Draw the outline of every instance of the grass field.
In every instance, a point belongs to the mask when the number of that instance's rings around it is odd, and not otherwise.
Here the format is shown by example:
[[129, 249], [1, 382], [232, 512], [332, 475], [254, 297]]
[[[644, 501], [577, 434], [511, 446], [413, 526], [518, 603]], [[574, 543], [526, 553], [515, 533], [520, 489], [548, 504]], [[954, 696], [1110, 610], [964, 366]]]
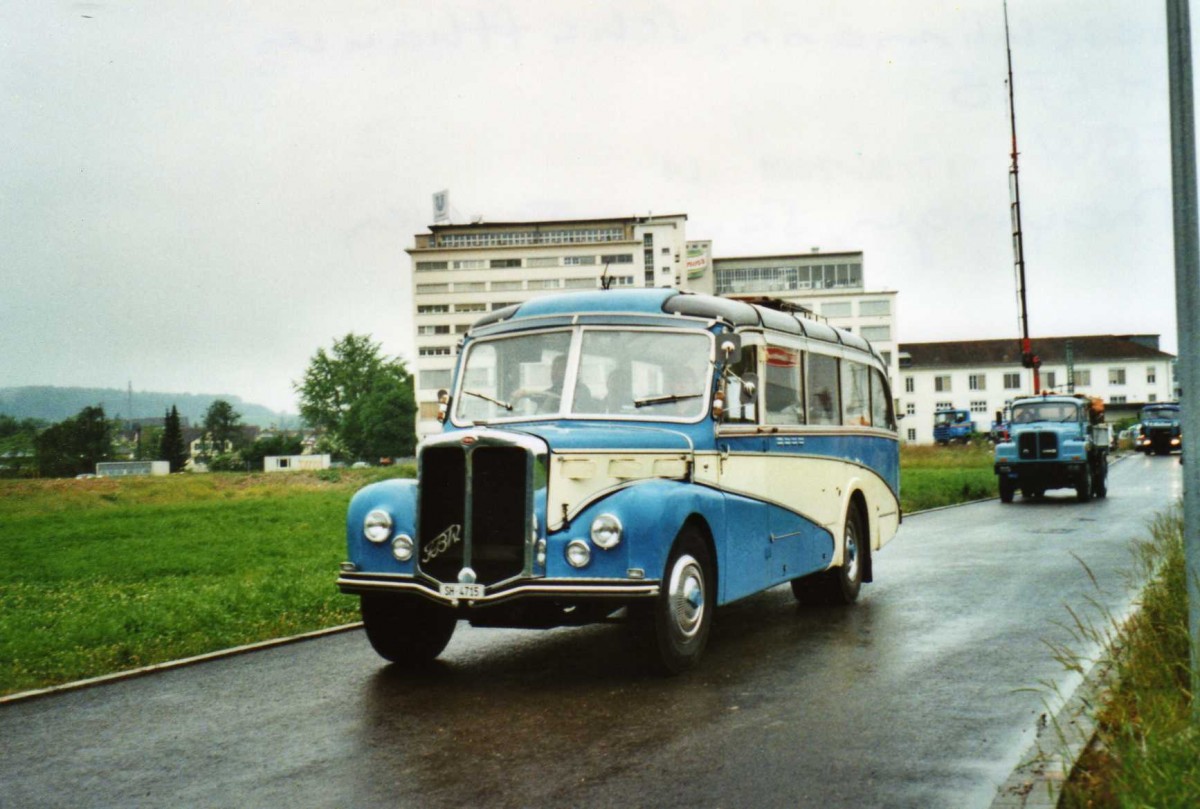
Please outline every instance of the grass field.
[[[338, 593], [333, 582], [344, 555], [344, 518], [349, 497], [357, 488], [383, 476], [413, 473], [408, 470], [352, 470], [266, 475], [220, 474], [114, 479], [14, 481], [0, 479], [0, 694], [33, 689], [358, 620], [357, 600]], [[989, 454], [975, 447], [929, 448], [905, 449], [901, 460], [904, 511], [911, 511], [995, 494]]]
[[36, 688], [357, 620], [357, 602], [338, 593], [332, 581], [344, 556], [344, 515], [350, 494], [360, 486], [383, 475], [376, 469], [281, 475], [216, 474], [127, 479], [0, 481], [0, 694]]

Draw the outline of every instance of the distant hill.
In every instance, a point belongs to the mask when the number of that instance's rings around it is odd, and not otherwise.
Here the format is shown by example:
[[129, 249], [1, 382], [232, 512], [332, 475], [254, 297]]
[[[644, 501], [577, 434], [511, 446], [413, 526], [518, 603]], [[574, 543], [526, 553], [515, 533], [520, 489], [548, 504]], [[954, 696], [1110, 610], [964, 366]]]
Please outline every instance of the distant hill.
[[34, 418], [55, 422], [74, 416], [85, 407], [101, 405], [109, 417], [134, 418], [162, 417], [173, 404], [192, 426], [201, 423], [209, 406], [217, 399], [227, 400], [241, 416], [244, 424], [262, 427], [274, 426], [299, 426], [299, 418], [296, 414], [275, 412], [261, 405], [245, 402], [240, 397], [227, 394], [201, 394], [136, 391], [132, 392], [132, 413], [129, 412], [129, 391], [112, 388], [97, 388], [30, 386], [0, 388], [0, 413], [19, 419]]

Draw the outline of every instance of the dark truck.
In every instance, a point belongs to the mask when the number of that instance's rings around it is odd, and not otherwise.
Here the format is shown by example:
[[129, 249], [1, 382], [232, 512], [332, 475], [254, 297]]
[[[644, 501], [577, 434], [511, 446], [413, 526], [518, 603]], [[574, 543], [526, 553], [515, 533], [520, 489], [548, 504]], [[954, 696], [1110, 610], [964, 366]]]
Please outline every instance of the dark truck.
[[1149, 454], [1167, 454], [1174, 450], [1182, 450], [1180, 425], [1181, 411], [1180, 405], [1175, 403], [1148, 404], [1141, 410], [1142, 441], [1139, 448]]
[[1107, 459], [1110, 443], [1108, 426], [1103, 423], [1104, 409], [1102, 400], [1081, 395], [1046, 395], [1017, 397], [1012, 403], [1008, 439], [996, 445], [994, 469], [997, 475], [1001, 502], [1011, 503], [1017, 488], [1028, 498], [1040, 498], [1048, 488], [1074, 488], [1079, 501], [1087, 502], [1094, 496], [1102, 498], [1106, 496]]
[[967, 443], [975, 433], [975, 425], [968, 410], [950, 409], [937, 409], [934, 414], [934, 424], [933, 431], [935, 442], [943, 445], [952, 443], [956, 441]]

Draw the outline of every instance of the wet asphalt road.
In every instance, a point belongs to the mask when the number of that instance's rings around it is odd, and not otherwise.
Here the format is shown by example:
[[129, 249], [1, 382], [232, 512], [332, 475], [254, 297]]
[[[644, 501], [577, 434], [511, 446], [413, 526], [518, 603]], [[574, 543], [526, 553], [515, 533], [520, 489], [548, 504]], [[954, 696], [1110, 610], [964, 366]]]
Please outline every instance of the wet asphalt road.
[[1089, 599], [1120, 612], [1132, 599], [1130, 539], [1147, 535], [1148, 519], [1181, 495], [1178, 460], [1136, 456], [1112, 467], [1109, 499], [1078, 505], [1067, 490], [1052, 492], [1044, 502], [983, 503], [910, 517], [875, 562], [877, 580], [850, 609], [800, 609], [786, 585], [721, 610], [701, 669], [676, 679], [654, 679], [638, 669], [620, 625], [535, 632], [474, 629], [462, 625], [437, 667], [416, 677], [395, 672], [376, 657], [358, 631], [0, 708], [0, 807], [283, 807], [670, 806], [985, 807], [1029, 744], [1039, 715], [1058, 703], [1048, 685], [1075, 686], [1045, 644], [1069, 642], [1067, 604], [1084, 610]]

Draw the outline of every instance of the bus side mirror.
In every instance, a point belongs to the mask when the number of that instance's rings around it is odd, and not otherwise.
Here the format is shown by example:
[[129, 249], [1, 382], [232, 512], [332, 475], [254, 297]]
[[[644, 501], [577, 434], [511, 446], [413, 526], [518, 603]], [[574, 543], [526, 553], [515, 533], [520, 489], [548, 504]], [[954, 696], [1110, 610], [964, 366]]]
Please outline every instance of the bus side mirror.
[[718, 335], [716, 348], [717, 352], [716, 363], [728, 365], [736, 363], [741, 360], [741, 342], [740, 335], [732, 333]]
[[450, 399], [449, 392], [445, 389], [438, 390], [438, 412], [437, 419], [439, 423], [445, 423], [447, 418], [450, 405]]

